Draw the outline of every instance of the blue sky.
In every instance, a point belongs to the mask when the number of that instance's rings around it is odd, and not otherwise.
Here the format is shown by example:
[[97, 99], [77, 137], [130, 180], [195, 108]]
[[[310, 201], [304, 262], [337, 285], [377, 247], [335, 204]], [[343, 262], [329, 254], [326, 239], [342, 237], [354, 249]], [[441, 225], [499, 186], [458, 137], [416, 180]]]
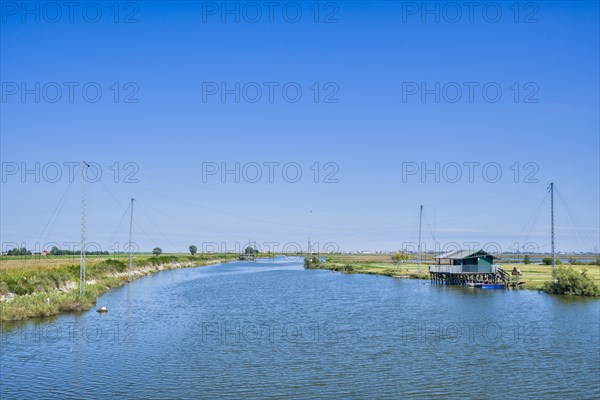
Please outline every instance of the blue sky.
[[[134, 239], [144, 251], [158, 245], [166, 251], [185, 251], [190, 244], [223, 243], [228, 250], [245, 241], [305, 244], [308, 236], [322, 245], [328, 241], [341, 250], [394, 250], [417, 240], [419, 205], [424, 205], [423, 237], [427, 249], [465, 243], [497, 244], [506, 252], [530, 242], [543, 251], [549, 251], [549, 199], [545, 199], [547, 183], [554, 181], [568, 208], [556, 197], [557, 250], [598, 251], [599, 233], [599, 2], [559, 2], [483, 3], [471, 13], [460, 3], [426, 2], [428, 14], [420, 2], [320, 2], [317, 16], [314, 2], [281, 2], [270, 17], [267, 2], [225, 2], [229, 10], [239, 10], [239, 15], [223, 13], [222, 2], [164, 1], [120, 2], [117, 15], [113, 3], [82, 2], [80, 8], [55, 10], [45, 2], [2, 2], [0, 74], [2, 83], [0, 153], [2, 160], [1, 243], [63, 243], [79, 241], [80, 181], [69, 183], [65, 163], [87, 160], [101, 166], [103, 183], [88, 183], [87, 238], [107, 248], [109, 242], [127, 242], [127, 219], [121, 223], [129, 198], [136, 197]], [[234, 169], [240, 163], [239, 183], [233, 175], [205, 175], [209, 167]], [[50, 183], [54, 163], [61, 165], [62, 178]], [[422, 168], [435, 169], [439, 164], [439, 177], [420, 174]], [[251, 182], [255, 165], [261, 166], [262, 178]], [[23, 168], [39, 170], [39, 183], [33, 173], [21, 176]], [[302, 176], [296, 183], [292, 173], [300, 168]], [[71, 185], [62, 207], [56, 205]], [[266, 165], [274, 165], [272, 183]], [[127, 172], [138, 182], [125, 182]], [[115, 182], [115, 162], [121, 172]], [[281, 168], [292, 165], [284, 177]], [[298, 87], [303, 94], [295, 103]]]

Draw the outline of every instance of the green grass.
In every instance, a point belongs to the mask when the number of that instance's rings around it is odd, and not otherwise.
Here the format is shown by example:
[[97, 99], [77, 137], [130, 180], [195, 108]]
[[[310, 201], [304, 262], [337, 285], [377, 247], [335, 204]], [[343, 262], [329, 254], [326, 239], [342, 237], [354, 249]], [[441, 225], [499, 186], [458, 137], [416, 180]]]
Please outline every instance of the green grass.
[[[0, 260], [0, 296], [5, 296], [11, 293], [15, 295], [11, 300], [0, 301], [0, 321], [19, 320], [34, 317], [55, 315], [63, 312], [88, 310], [94, 305], [97, 297], [114, 287], [122, 285], [127, 281], [128, 263], [127, 258], [114, 259], [108, 256], [89, 256], [86, 263], [86, 290], [83, 295], [79, 295], [79, 258], [71, 256], [44, 256], [40, 259], [36, 256], [23, 257], [19, 256], [2, 256]], [[136, 254], [133, 258], [132, 268], [135, 278], [162, 270], [211, 264], [238, 259], [236, 254], [198, 254], [194, 256], [187, 254], [167, 254], [159, 256]]]
[[[392, 264], [390, 255], [382, 255], [378, 254], [370, 255], [362, 255], [331, 255], [327, 257], [327, 262], [320, 265], [320, 268], [350, 273], [374, 274], [406, 278], [429, 279], [428, 267], [428, 263], [421, 264], [421, 274], [417, 272], [418, 265], [414, 263], [400, 264]], [[522, 271], [521, 281], [525, 282], [522, 288], [534, 290], [544, 290], [547, 284], [552, 282], [552, 267], [547, 265], [531, 264], [526, 265], [520, 264], [508, 263], [499, 265], [509, 274], [516, 265]], [[591, 281], [600, 286], [600, 266], [594, 265], [572, 265], [573, 270], [579, 273], [584, 271]]]
[[320, 268], [348, 273], [354, 273], [380, 275], [395, 277], [422, 279], [429, 279], [429, 275], [427, 265], [421, 264], [421, 272], [418, 271], [418, 264], [393, 264], [391, 261], [387, 262], [381, 259], [379, 255], [374, 256], [370, 261], [367, 256], [361, 255], [354, 261], [351, 256], [339, 256], [333, 255], [327, 257], [327, 262], [320, 264]]

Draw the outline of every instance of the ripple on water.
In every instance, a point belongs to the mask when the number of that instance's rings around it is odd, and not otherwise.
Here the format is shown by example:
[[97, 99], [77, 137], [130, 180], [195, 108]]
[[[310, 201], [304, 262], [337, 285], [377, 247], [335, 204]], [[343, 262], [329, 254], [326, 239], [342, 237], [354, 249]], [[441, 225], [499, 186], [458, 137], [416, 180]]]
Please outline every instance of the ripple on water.
[[[98, 302], [111, 310], [103, 317], [92, 310], [77, 316], [69, 315], [3, 333], [0, 360], [2, 378], [0, 398], [121, 398], [371, 398], [520, 398], [600, 398], [599, 300], [569, 302], [532, 291], [480, 291], [430, 285], [425, 282], [302, 269], [302, 259], [289, 262], [266, 260], [161, 272], [105, 294]], [[72, 337], [67, 334], [69, 326], [80, 333]]]

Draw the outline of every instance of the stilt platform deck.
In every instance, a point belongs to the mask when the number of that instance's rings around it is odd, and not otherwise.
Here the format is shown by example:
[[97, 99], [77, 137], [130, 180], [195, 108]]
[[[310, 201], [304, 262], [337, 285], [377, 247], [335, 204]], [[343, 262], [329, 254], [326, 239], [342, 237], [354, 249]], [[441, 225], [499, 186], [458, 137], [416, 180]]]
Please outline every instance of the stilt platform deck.
[[509, 274], [497, 265], [493, 265], [490, 271], [482, 272], [468, 272], [462, 271], [462, 266], [448, 266], [432, 265], [429, 269], [430, 279], [432, 283], [453, 285], [468, 286], [488, 285], [497, 284], [495, 285], [503, 284], [505, 288], [516, 288], [524, 284], [525, 282], [513, 279]]

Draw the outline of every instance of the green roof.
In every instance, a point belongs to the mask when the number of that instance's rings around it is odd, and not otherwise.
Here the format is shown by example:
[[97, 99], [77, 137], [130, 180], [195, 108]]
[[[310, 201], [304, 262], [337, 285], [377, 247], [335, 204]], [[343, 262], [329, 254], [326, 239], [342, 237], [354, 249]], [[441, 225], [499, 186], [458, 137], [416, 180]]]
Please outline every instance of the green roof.
[[493, 258], [498, 258], [491, 254], [484, 251], [481, 249], [477, 251], [467, 250], [456, 250], [442, 254], [434, 258], [438, 259], [461, 259], [478, 257], [483, 256], [489, 256]]

